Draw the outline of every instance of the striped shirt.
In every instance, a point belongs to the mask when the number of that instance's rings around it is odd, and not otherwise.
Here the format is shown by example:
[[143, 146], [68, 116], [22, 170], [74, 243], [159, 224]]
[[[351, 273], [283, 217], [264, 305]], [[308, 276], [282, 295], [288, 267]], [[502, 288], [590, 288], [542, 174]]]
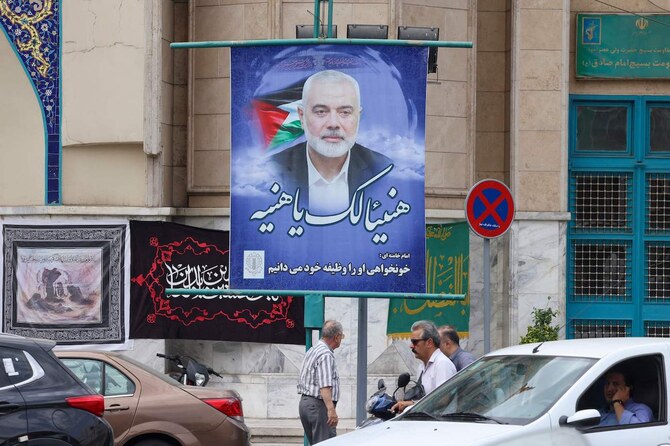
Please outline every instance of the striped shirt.
[[326, 387], [332, 387], [332, 401], [338, 401], [340, 388], [339, 379], [333, 351], [323, 340], [319, 340], [306, 354], [301, 367], [297, 389], [299, 394], [305, 395], [321, 399], [320, 389]]

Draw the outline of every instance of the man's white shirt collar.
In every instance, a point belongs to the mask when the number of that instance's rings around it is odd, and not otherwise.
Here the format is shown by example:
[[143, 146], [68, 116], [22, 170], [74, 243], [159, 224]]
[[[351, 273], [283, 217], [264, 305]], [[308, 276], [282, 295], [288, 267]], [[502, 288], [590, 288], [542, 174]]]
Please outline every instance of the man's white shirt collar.
[[309, 199], [309, 212], [315, 215], [330, 215], [339, 213], [345, 210], [349, 207], [349, 198], [348, 173], [350, 162], [350, 150], [340, 171], [330, 182], [324, 179], [312, 162], [310, 157], [309, 150], [306, 144], [308, 175]]
[[434, 363], [438, 355], [441, 354], [441, 350], [439, 348], [435, 350], [431, 356], [428, 361], [428, 364]]
[[310, 156], [308, 147], [306, 143], [306, 153], [308, 169], [308, 184], [310, 187], [314, 185], [319, 181], [323, 181], [326, 185], [335, 183], [343, 177], [343, 181], [348, 182], [348, 170], [350, 162], [350, 151], [347, 152], [347, 157], [340, 171], [333, 180], [329, 181], [323, 178], [312, 162]]

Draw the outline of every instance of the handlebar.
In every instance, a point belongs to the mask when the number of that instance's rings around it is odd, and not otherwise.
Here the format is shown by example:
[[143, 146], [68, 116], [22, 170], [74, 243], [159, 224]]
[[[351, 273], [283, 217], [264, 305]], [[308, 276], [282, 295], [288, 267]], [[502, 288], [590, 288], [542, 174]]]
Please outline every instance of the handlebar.
[[212, 369], [208, 367], [207, 370], [209, 374], [219, 377], [219, 378], [223, 378], [223, 376], [217, 372]]
[[163, 358], [167, 360], [173, 361], [179, 368], [183, 368], [183, 363], [181, 357], [178, 355], [167, 355], [159, 353], [156, 353], [156, 357]]
[[[175, 362], [179, 366], [183, 367], [183, 362], [182, 358], [186, 358], [199, 364], [199, 362], [192, 358], [188, 356], [172, 355], [167, 355], [160, 353], [156, 353], [157, 357], [166, 359]], [[223, 379], [223, 376], [211, 368], [210, 367], [206, 367], [209, 374], [216, 376]]]

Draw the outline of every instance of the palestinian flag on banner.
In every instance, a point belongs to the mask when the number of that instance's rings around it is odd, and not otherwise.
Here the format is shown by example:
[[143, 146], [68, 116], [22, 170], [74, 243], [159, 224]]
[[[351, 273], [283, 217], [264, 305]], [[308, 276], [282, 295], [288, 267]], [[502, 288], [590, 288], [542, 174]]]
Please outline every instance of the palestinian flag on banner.
[[302, 90], [305, 80], [302, 80], [297, 83], [291, 85], [283, 89], [264, 95], [255, 97], [252, 101], [253, 108], [259, 120], [262, 129], [267, 152], [271, 152], [281, 146], [288, 145], [304, 134], [298, 115], [297, 108], [302, 96]]

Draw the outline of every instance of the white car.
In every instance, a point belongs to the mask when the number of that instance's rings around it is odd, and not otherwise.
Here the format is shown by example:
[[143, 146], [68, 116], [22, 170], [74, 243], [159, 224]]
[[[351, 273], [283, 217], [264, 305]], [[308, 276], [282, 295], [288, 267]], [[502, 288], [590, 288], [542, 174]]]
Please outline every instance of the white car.
[[[561, 341], [521, 345], [502, 349], [486, 355], [460, 372], [402, 414], [390, 421], [352, 432], [323, 442], [323, 446], [405, 446], [415, 444], [438, 445], [499, 445], [527, 444], [529, 438], [543, 438], [548, 441], [534, 444], [569, 445], [670, 445], [670, 427], [668, 423], [668, 384], [670, 380], [670, 340], [659, 338], [599, 338]], [[626, 371], [632, 381], [631, 398], [637, 403], [647, 404], [654, 416], [650, 421], [639, 424], [600, 426], [601, 412], [608, 408], [604, 393], [604, 376], [615, 366]]]

